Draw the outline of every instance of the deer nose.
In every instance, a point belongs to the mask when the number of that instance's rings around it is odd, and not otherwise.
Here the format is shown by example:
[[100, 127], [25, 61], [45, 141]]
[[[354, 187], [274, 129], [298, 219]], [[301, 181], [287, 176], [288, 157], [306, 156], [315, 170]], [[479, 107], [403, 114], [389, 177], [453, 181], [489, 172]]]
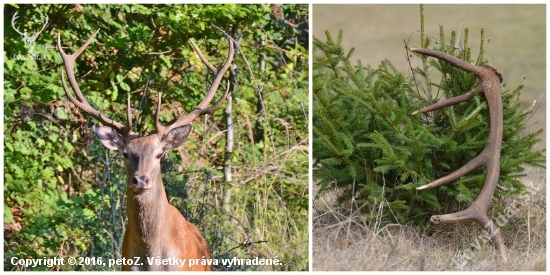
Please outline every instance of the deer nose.
[[148, 188], [149, 181], [149, 177], [145, 175], [146, 176], [134, 176], [133, 179], [133, 186], [139, 189], [144, 189]]

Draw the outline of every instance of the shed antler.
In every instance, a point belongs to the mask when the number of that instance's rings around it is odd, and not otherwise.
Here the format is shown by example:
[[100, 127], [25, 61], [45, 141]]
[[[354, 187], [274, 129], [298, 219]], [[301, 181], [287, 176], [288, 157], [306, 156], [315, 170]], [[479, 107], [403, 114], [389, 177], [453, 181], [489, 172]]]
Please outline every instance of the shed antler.
[[[490, 65], [476, 66], [445, 53], [433, 50], [412, 48], [411, 51], [441, 59], [462, 70], [473, 73], [479, 79], [479, 83], [475, 90], [480, 93], [484, 93], [488, 102], [490, 119], [489, 142], [479, 155], [453, 173], [418, 188], [420, 190], [436, 187], [456, 181], [462, 176], [481, 166], [486, 167], [486, 177], [484, 185], [479, 195], [472, 205], [465, 210], [456, 213], [432, 216], [430, 221], [435, 224], [448, 224], [474, 221], [483, 226], [490, 236], [495, 247], [501, 255], [503, 261], [507, 262], [507, 253], [500, 230], [487, 215], [487, 208], [492, 198], [498, 182], [500, 171], [500, 158], [503, 130], [503, 108], [500, 90], [500, 84], [503, 80], [500, 72], [494, 67]], [[469, 91], [463, 95], [450, 98], [426, 107], [412, 114], [428, 112], [469, 100], [473, 97], [473, 92]]]

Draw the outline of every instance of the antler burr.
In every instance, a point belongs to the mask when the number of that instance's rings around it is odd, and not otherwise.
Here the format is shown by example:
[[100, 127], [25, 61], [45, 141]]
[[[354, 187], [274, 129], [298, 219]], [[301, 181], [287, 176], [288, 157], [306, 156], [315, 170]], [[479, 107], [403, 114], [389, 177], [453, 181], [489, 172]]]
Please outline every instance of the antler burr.
[[[462, 176], [481, 166], [486, 167], [486, 176], [484, 185], [479, 195], [472, 205], [465, 210], [456, 213], [432, 216], [430, 221], [435, 224], [448, 224], [474, 221], [481, 225], [489, 234], [495, 247], [499, 252], [503, 261], [507, 263], [507, 253], [500, 230], [487, 215], [487, 209], [495, 191], [500, 176], [500, 158], [503, 130], [503, 106], [500, 91], [500, 84], [503, 80], [500, 72], [493, 65], [476, 66], [445, 53], [434, 50], [413, 48], [411, 51], [440, 59], [460, 69], [474, 74], [480, 81], [475, 90], [480, 93], [484, 93], [488, 103], [490, 120], [489, 142], [479, 155], [454, 172], [444, 177], [438, 179], [426, 185], [416, 188], [420, 190], [432, 188], [456, 181]], [[412, 114], [428, 112], [469, 100], [473, 97], [473, 92], [470, 91], [462, 95], [447, 99], [424, 108]]]

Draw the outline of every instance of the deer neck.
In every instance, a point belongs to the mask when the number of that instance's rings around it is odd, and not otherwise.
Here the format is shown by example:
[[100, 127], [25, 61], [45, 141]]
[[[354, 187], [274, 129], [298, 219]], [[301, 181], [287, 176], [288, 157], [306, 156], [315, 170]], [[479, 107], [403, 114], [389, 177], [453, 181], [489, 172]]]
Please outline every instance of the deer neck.
[[168, 202], [163, 184], [162, 178], [159, 173], [155, 179], [154, 186], [150, 189], [143, 191], [136, 190], [132, 185], [131, 180], [128, 180], [127, 185], [127, 202], [128, 224], [126, 230], [130, 231], [129, 233], [132, 238], [140, 239], [145, 242], [154, 241], [161, 235], [160, 233], [165, 227], [167, 213], [167, 206]]

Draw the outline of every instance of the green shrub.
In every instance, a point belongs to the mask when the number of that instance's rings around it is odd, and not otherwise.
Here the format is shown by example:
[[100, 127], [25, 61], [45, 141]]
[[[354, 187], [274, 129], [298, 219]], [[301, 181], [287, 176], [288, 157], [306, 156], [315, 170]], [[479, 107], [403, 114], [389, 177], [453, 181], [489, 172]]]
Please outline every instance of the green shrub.
[[[458, 169], [481, 152], [487, 143], [489, 123], [488, 108], [483, 95], [477, 94], [471, 101], [421, 115], [410, 115], [415, 111], [441, 100], [463, 94], [477, 86], [477, 78], [442, 61], [421, 56], [423, 68], [410, 68], [412, 73], [406, 75], [400, 72], [386, 59], [376, 69], [362, 65], [360, 60], [353, 66], [350, 61], [353, 51], [346, 52], [341, 45], [343, 30], [339, 31], [336, 41], [326, 32], [326, 43], [314, 36], [314, 48], [322, 53], [323, 57], [313, 63], [313, 177], [320, 187], [319, 195], [330, 190], [338, 190], [340, 203], [355, 199], [364, 211], [364, 218], [369, 221], [380, 213], [384, 215], [385, 222], [413, 223], [425, 223], [432, 214], [442, 214], [462, 210], [475, 200], [484, 183], [486, 169], [478, 169], [460, 178], [455, 184], [417, 192], [417, 188]], [[525, 165], [544, 167], [545, 159], [544, 150], [533, 152], [532, 148], [540, 140], [537, 136], [543, 131], [525, 136], [521, 135], [530, 112], [525, 112], [519, 108], [518, 98], [523, 86], [510, 90], [503, 83], [501, 91], [504, 108], [504, 128], [499, 186], [493, 200], [500, 207], [504, 197], [513, 197], [529, 191], [521, 181]], [[481, 65], [488, 63], [484, 58], [482, 41], [477, 58], [472, 61], [471, 48], [467, 47], [460, 51], [446, 45], [442, 26], [439, 44], [436, 49], [456, 56], [461, 59]], [[430, 40], [424, 37], [422, 28], [421, 48], [430, 48]], [[467, 28], [461, 45], [469, 45]], [[453, 31], [448, 45], [455, 45], [455, 35]], [[441, 81], [430, 81], [440, 75]], [[483, 30], [480, 37], [483, 42]]]

